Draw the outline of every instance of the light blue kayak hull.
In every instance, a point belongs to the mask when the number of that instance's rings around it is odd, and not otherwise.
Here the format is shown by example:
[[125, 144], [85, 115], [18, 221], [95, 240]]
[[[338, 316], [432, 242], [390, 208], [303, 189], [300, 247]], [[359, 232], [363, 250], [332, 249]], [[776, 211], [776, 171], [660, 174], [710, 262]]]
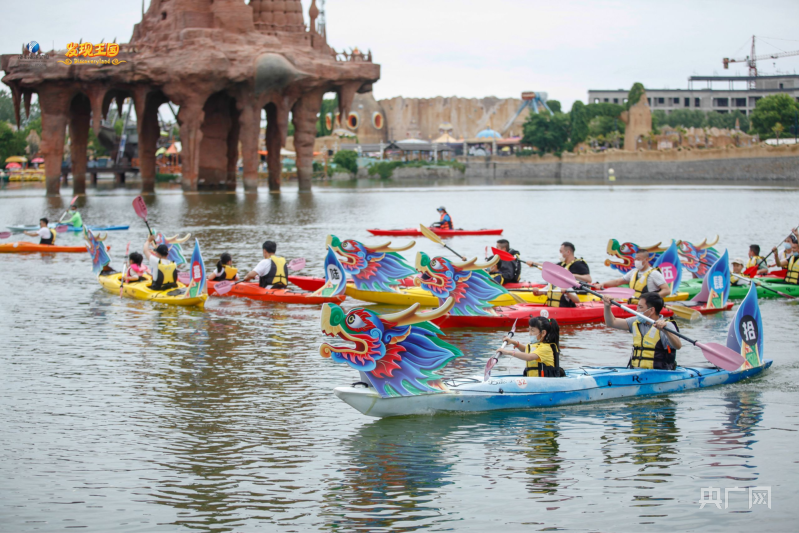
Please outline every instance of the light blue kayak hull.
[[629, 369], [622, 367], [585, 367], [566, 371], [565, 378], [544, 378], [507, 375], [493, 377], [486, 382], [481, 379], [466, 379], [446, 382], [450, 392], [434, 393], [401, 397], [381, 398], [372, 388], [350, 387], [338, 387], [333, 391], [338, 397], [365, 415], [377, 417], [412, 415], [428, 415], [446, 412], [476, 412], [511, 409], [544, 408], [634, 397], [640, 397], [673, 393], [733, 383], [755, 376], [771, 366], [772, 361], [767, 359], [762, 366], [734, 372], [713, 368], [691, 368], [679, 367], [674, 371]]
[[[118, 225], [116, 226], [88, 226], [93, 232], [102, 231], [111, 231], [128, 230], [130, 225]], [[39, 229], [39, 225], [13, 225], [6, 227], [12, 232], [35, 231]], [[78, 228], [70, 226], [66, 229], [70, 232], [83, 232], [83, 227]], [[55, 228], [58, 224], [50, 224], [49, 227]]]

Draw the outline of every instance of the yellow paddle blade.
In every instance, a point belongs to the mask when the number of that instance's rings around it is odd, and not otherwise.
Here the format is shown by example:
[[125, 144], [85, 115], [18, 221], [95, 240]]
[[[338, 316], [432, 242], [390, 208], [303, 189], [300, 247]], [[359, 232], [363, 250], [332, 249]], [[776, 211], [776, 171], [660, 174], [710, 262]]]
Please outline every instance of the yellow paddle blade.
[[440, 237], [427, 227], [420, 223], [420, 230], [423, 235], [430, 240], [435, 243], [443, 245], [443, 243]]
[[685, 306], [679, 305], [667, 305], [666, 307], [674, 312], [674, 315], [679, 318], [690, 321], [696, 320], [701, 318], [701, 313], [695, 310]]
[[522, 304], [526, 304], [528, 302], [516, 294], [512, 291], [508, 291], [508, 294], [513, 298], [516, 303]]

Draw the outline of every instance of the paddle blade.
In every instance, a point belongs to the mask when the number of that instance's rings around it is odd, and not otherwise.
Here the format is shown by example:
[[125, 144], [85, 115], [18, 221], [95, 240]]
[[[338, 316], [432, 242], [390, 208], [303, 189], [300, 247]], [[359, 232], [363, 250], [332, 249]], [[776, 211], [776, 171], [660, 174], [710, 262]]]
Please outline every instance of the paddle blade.
[[0, 232], [0, 239], [5, 239], [10, 237], [11, 236], [11, 232], [6, 231], [4, 232]]
[[146, 220], [148, 212], [146, 205], [142, 197], [138, 195], [133, 201], [132, 205], [133, 205], [134, 210], [139, 217]]
[[542, 276], [546, 282], [563, 289], [567, 289], [579, 287], [579, 284], [572, 273], [566, 269], [550, 262], [544, 262]]
[[178, 281], [184, 285], [188, 285], [191, 281], [191, 276], [189, 272], [179, 272], [178, 275]]
[[497, 364], [498, 360], [496, 356], [494, 356], [489, 359], [486, 365], [484, 373], [484, 382], [488, 381], [492, 368]]
[[745, 269], [743, 272], [744, 275], [750, 278], [755, 277], [757, 273], [757, 267], [756, 265]]
[[234, 283], [230, 281], [223, 281], [215, 283], [214, 290], [217, 296], [221, 296], [227, 294], [233, 289]]
[[626, 300], [634, 297], [635, 293], [635, 289], [620, 287], [614, 287], [598, 291], [603, 295], [609, 296], [611, 299]]
[[689, 307], [681, 305], [675, 305], [671, 306], [665, 306], [669, 309], [674, 312], [674, 315], [679, 318], [690, 321], [697, 320], [701, 318], [701, 313]]
[[77, 201], [79, 197], [77, 195], [73, 197], [70, 203], [70, 207], [74, 206]]
[[420, 232], [427, 238], [433, 242], [443, 245], [443, 243], [440, 237], [427, 227], [420, 223]]
[[58, 225], [57, 227], [56, 225], [55, 231], [58, 233], [64, 233], [68, 231], [68, 226], [66, 225]]
[[287, 266], [289, 270], [295, 271], [299, 271], [306, 267], [306, 260], [303, 258], [297, 258], [290, 261]]
[[516, 257], [506, 251], [500, 250], [494, 247], [490, 247], [493, 254], [499, 256], [502, 261], [515, 261]]
[[696, 346], [702, 350], [703, 354], [708, 361], [714, 365], [728, 371], [735, 371], [739, 369], [744, 362], [744, 358], [738, 353], [718, 343], [703, 343], [697, 342]]

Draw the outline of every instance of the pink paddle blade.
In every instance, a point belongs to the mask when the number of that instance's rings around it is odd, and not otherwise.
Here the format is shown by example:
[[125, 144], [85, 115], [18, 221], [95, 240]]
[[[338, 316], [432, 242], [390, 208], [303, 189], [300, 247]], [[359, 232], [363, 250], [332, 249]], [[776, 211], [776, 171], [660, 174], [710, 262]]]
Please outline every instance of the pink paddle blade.
[[66, 225], [57, 225], [55, 229], [57, 233], [64, 233], [68, 231], [68, 226]]
[[740, 368], [744, 362], [744, 358], [738, 353], [720, 344], [711, 342], [707, 343], [696, 342], [696, 346], [702, 350], [703, 354], [708, 361], [716, 366], [728, 371], [734, 371]]
[[146, 205], [142, 197], [141, 196], [137, 196], [132, 203], [134, 210], [139, 217], [146, 220], [148, 212]]
[[189, 284], [191, 280], [191, 276], [189, 272], [179, 272], [178, 277], [178, 281], [183, 284], [187, 285]]
[[615, 288], [610, 288], [599, 291], [597, 291], [603, 295], [606, 295], [613, 299], [618, 299], [625, 300], [634, 297], [635, 293], [634, 289], [619, 287], [613, 287]]
[[543, 267], [542, 276], [544, 280], [553, 285], [564, 289], [579, 288], [579, 284], [572, 273], [566, 269], [550, 262], [544, 262]]
[[486, 365], [484, 373], [484, 382], [488, 381], [492, 369], [498, 361], [497, 357], [495, 356], [489, 359]]
[[230, 281], [223, 281], [215, 283], [214, 290], [217, 296], [221, 296], [227, 294], [233, 289], [234, 283]]
[[5, 239], [10, 237], [11, 236], [11, 232], [5, 231], [7, 232], [0, 232], [0, 239]]
[[303, 269], [306, 265], [306, 260], [303, 258], [297, 258], [290, 261], [287, 266], [290, 270], [294, 271], [298, 271]]
[[70, 207], [74, 205], [77, 201], [79, 197], [77, 195], [73, 197], [70, 203]]

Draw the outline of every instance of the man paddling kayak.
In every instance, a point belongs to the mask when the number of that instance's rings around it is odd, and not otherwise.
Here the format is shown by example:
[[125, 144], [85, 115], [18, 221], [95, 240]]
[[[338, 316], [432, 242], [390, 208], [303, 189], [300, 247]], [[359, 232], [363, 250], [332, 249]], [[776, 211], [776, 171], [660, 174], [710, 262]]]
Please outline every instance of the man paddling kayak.
[[603, 296], [605, 324], [609, 327], [621, 330], [628, 331], [633, 334], [633, 352], [627, 368], [638, 368], [668, 370], [676, 370], [676, 351], [682, 347], [680, 338], [671, 332], [679, 331], [673, 320], [667, 320], [660, 314], [664, 305], [662, 298], [656, 293], [650, 292], [642, 295], [638, 302], [637, 311], [642, 315], [655, 321], [654, 326], [638, 317], [632, 317], [625, 319], [614, 317], [611, 310], [611, 298]]
[[56, 231], [48, 227], [49, 222], [47, 218], [40, 218], [40, 228], [35, 231], [24, 231], [25, 234], [32, 237], [39, 237], [40, 239], [39, 244], [46, 245], [54, 245], [56, 237]]
[[620, 278], [597, 284], [599, 290], [611, 287], [617, 287], [624, 284], [628, 284], [635, 292], [633, 299], [640, 298], [643, 294], [652, 293], [657, 293], [661, 298], [665, 298], [671, 293], [671, 289], [665, 279], [659, 268], [653, 268], [649, 261], [649, 252], [642, 249], [636, 252], [634, 262], [635, 268]]
[[247, 282], [259, 276], [259, 286], [262, 288], [272, 288], [276, 289], [285, 288], [288, 282], [288, 271], [285, 258], [276, 256], [276, 243], [272, 241], [265, 241], [262, 246], [263, 250], [263, 260], [259, 262], [257, 266], [242, 279], [242, 282]]
[[[575, 247], [573, 243], [566, 241], [560, 247], [559, 252], [561, 256], [561, 261], [556, 264], [565, 268], [574, 275], [575, 279], [587, 283], [592, 283], [592, 279], [589, 266], [582, 258], [576, 258], [575, 253]], [[536, 295], [541, 295], [546, 294], [547, 298], [546, 306], [553, 307], [566, 307], [573, 308], [580, 302], [579, 297], [573, 292], [567, 293], [554, 289], [550, 286], [545, 290], [536, 289], [532, 292]], [[541, 267], [541, 265], [532, 261], [525, 263], [532, 267]]]
[[[59, 223], [63, 223], [74, 227], [75, 228], [82, 228], [83, 226], [82, 218], [80, 214], [77, 209], [77, 205], [73, 204], [67, 213], [66, 211], [59, 221]], [[64, 217], [70, 213], [71, 211], [71, 217], [66, 221], [63, 220]]]
[[768, 269], [766, 261], [760, 254], [760, 246], [756, 244], [749, 245], [748, 255], [749, 259], [746, 265], [747, 270], [753, 267], [756, 267], [756, 275], [764, 275], [768, 274]]
[[450, 230], [454, 229], [451, 217], [447, 212], [445, 207], [441, 205], [437, 210], [440, 216], [440, 220], [434, 223], [429, 227], [445, 230]]
[[496, 240], [498, 249], [513, 255], [516, 259], [512, 261], [501, 260], [489, 270], [495, 282], [501, 285], [508, 283], [519, 283], [521, 272], [521, 262], [519, 258], [520, 254], [518, 251], [510, 248], [509, 241], [505, 239]]
[[785, 278], [785, 282], [793, 285], [799, 284], [799, 233], [796, 229], [792, 229], [792, 234], [790, 238], [791, 250], [787, 252], [785, 261], [781, 260], [778, 255], [776, 246], [773, 250], [776, 260], [777, 266], [788, 270]]
[[168, 259], [169, 251], [169, 247], [165, 244], [161, 244], [154, 248], [155, 236], [151, 234], [148, 238], [143, 248], [143, 255], [149, 260], [151, 274], [153, 280], [149, 288], [156, 291], [167, 290], [172, 289], [177, 287], [177, 265]]

